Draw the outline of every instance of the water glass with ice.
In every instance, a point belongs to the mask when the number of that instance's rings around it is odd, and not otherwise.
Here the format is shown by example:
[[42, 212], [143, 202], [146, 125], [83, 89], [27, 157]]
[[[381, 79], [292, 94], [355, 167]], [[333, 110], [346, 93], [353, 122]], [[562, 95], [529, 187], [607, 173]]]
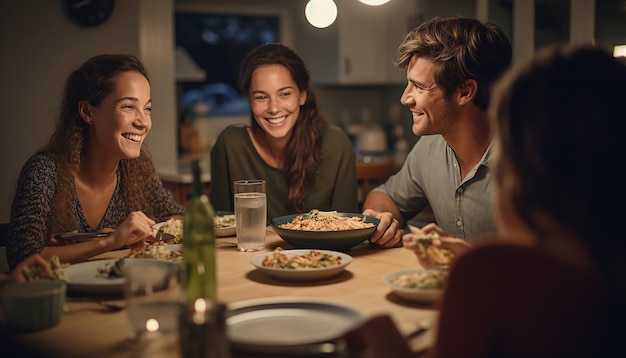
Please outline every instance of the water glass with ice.
[[234, 182], [234, 202], [236, 229], [237, 242], [239, 250], [244, 252], [259, 251], [265, 248], [267, 217], [266, 184], [265, 180], [256, 180], [239, 180]]

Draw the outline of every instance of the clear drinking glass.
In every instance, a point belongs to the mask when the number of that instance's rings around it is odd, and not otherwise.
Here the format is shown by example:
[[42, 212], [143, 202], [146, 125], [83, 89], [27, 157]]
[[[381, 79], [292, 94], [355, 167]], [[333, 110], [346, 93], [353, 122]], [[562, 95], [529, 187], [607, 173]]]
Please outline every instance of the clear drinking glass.
[[127, 304], [127, 315], [130, 328], [130, 338], [135, 341], [145, 335], [159, 335], [179, 332], [179, 317], [183, 302], [182, 267], [179, 263], [149, 259], [138, 259], [136, 260], [126, 260], [125, 274], [126, 278], [125, 287], [125, 293]]
[[236, 224], [236, 232], [238, 247], [240, 251], [247, 252], [263, 250], [265, 246], [267, 217], [266, 182], [263, 180], [253, 179], [255, 180], [240, 180], [234, 182], [234, 204]]

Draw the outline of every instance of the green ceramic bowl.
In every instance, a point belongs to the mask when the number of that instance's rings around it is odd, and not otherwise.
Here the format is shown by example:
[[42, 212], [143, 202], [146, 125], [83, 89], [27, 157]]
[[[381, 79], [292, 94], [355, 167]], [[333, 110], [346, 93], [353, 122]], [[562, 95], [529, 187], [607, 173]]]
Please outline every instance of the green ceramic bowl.
[[0, 305], [4, 319], [4, 323], [8, 329], [14, 332], [29, 332], [36, 331], [52, 327], [59, 324], [63, 316], [66, 293], [66, 284], [61, 281], [33, 281], [9, 284], [0, 289]]

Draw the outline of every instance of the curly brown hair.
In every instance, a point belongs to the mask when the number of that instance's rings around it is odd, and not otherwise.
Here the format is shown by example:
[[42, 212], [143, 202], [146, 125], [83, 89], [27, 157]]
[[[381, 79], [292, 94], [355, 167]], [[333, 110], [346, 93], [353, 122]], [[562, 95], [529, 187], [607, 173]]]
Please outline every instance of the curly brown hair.
[[[78, 103], [84, 99], [94, 106], [99, 106], [104, 98], [113, 90], [117, 76], [122, 73], [130, 71], [140, 72], [149, 82], [148, 74], [139, 59], [132, 55], [112, 54], [93, 56], [72, 72], [68, 77], [65, 84], [55, 129], [46, 148], [55, 158], [57, 169], [57, 190], [54, 195], [50, 215], [47, 221], [47, 238], [54, 233], [73, 231], [79, 227], [72, 210], [66, 208], [75, 209], [73, 202], [75, 189], [74, 182], [74, 175], [79, 169], [88, 139], [88, 126], [78, 113]], [[153, 217], [147, 198], [143, 197], [142, 183], [146, 183], [155, 170], [150, 153], [143, 147], [139, 158], [120, 161], [118, 168], [119, 181], [125, 202], [127, 215], [136, 210], [143, 210], [148, 216]]]
[[[299, 90], [307, 92], [307, 99], [300, 109], [300, 115], [294, 126], [293, 132], [285, 150], [285, 160], [284, 173], [289, 187], [288, 202], [299, 212], [304, 211], [306, 199], [308, 195], [307, 187], [314, 180], [321, 157], [321, 150], [322, 136], [328, 125], [327, 121], [320, 113], [317, 97], [310, 82], [310, 75], [305, 63], [293, 50], [283, 44], [264, 44], [251, 51], [246, 57], [243, 62], [240, 80], [243, 93], [248, 97], [252, 75], [257, 68], [264, 65], [272, 65], [277, 64], [285, 67], [290, 73]], [[252, 115], [251, 124], [253, 128], [261, 128]]]
[[482, 23], [474, 19], [457, 16], [458, 17], [435, 17], [421, 24], [406, 35], [404, 40], [399, 47], [394, 63], [396, 67], [407, 70], [411, 60], [414, 56], [426, 58], [434, 63], [434, 78], [437, 85], [441, 88], [446, 99], [459, 88], [463, 88], [468, 80], [475, 80], [478, 85], [478, 92], [474, 103], [478, 107], [486, 111], [489, 101], [489, 89], [493, 82], [511, 65], [512, 57], [512, 51], [511, 44], [502, 30], [499, 26], [491, 22]]

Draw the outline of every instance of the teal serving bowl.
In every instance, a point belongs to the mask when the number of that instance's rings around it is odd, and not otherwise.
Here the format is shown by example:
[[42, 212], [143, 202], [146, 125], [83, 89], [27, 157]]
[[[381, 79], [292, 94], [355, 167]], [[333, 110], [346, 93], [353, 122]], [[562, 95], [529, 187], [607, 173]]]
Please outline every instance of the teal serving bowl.
[[[291, 214], [271, 219], [270, 224], [275, 232], [286, 242], [295, 248], [332, 250], [339, 251], [348, 251], [355, 246], [361, 244], [370, 237], [375, 230], [380, 221], [376, 218], [369, 216], [365, 216], [364, 222], [374, 224], [374, 227], [359, 229], [335, 231], [314, 231], [292, 230], [278, 227], [283, 224], [291, 222], [294, 218], [303, 214]], [[337, 213], [338, 216], [347, 217], [357, 216], [364, 217], [364, 214], [354, 213]]]
[[63, 316], [66, 293], [66, 284], [62, 281], [54, 281], [47, 280], [43, 281], [32, 281], [9, 284], [0, 289], [0, 305], [5, 326], [12, 332], [23, 333], [36, 331], [52, 327], [60, 323]]

